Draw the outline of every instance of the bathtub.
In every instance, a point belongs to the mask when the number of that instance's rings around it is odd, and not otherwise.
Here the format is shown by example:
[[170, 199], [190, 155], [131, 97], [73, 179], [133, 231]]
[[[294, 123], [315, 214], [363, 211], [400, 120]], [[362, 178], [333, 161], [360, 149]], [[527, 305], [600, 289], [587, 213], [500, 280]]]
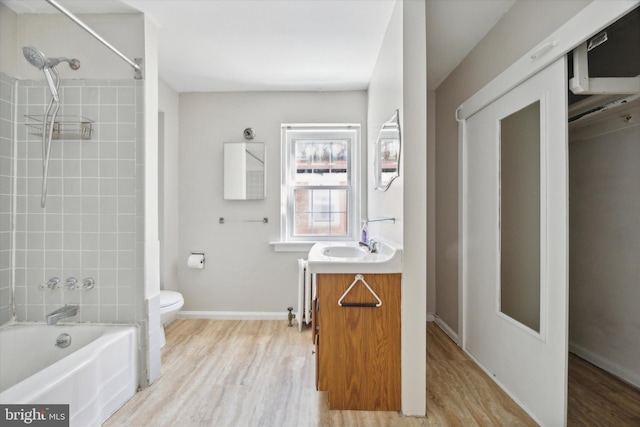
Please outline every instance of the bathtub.
[[[82, 427], [99, 426], [114, 412], [135, 394], [137, 387], [137, 329], [131, 326], [81, 325], [64, 325], [18, 324], [0, 328], [0, 404], [69, 404], [70, 427]], [[72, 343], [65, 349], [55, 345], [60, 334], [69, 334]]]

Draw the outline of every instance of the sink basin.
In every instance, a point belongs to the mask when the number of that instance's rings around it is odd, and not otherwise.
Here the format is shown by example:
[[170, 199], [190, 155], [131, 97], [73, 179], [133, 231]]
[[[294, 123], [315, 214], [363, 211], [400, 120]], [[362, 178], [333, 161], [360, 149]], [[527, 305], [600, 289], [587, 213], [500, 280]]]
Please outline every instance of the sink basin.
[[322, 255], [327, 257], [344, 258], [361, 258], [365, 256], [369, 253], [367, 249], [363, 247], [347, 246], [327, 246], [322, 249]]
[[398, 273], [402, 272], [402, 248], [388, 243], [378, 241], [377, 252], [371, 253], [366, 247], [360, 246], [358, 242], [324, 242], [316, 243], [311, 249], [308, 256], [308, 264], [309, 272], [314, 273]]

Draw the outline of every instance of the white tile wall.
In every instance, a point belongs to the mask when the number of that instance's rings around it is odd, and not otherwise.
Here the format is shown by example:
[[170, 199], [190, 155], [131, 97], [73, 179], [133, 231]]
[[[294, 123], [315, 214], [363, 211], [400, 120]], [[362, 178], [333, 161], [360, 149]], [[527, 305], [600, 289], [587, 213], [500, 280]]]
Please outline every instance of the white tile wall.
[[[144, 214], [138, 199], [143, 199], [144, 148], [142, 83], [129, 80], [66, 80], [61, 83], [60, 97], [63, 105], [58, 119], [82, 116], [94, 121], [91, 140], [54, 140], [52, 145], [46, 209], [40, 207], [42, 176], [42, 142], [40, 136], [30, 135], [25, 114], [43, 115], [49, 94], [42, 81], [21, 81], [18, 91], [17, 160], [15, 305], [17, 321], [42, 321], [47, 313], [66, 303], [79, 303], [81, 307], [77, 321], [105, 322], [134, 322], [144, 318], [143, 282], [144, 278], [143, 259], [138, 255], [144, 241]], [[5, 187], [10, 187], [4, 180], [4, 157], [12, 158], [10, 147], [4, 147], [3, 129], [0, 133], [0, 216], [0, 307], [0, 324], [6, 317], [5, 294], [10, 294], [10, 281], [3, 272], [4, 233]], [[63, 279], [93, 277], [97, 283], [93, 290], [39, 290], [38, 286], [54, 276]], [[0, 106], [5, 100], [4, 80], [0, 79]]]

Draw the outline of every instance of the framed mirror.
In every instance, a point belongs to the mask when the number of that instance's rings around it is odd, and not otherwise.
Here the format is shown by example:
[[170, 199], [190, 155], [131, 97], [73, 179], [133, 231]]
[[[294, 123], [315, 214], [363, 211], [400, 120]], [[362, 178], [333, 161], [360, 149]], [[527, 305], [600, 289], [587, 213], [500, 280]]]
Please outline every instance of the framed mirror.
[[266, 189], [265, 178], [265, 150], [264, 143], [260, 142], [238, 142], [234, 143], [224, 143], [224, 200], [260, 200], [265, 198]]
[[382, 125], [377, 138], [375, 146], [374, 163], [374, 184], [376, 190], [387, 191], [394, 179], [399, 176], [401, 144], [401, 131], [399, 117], [399, 110], [396, 110], [392, 117]]

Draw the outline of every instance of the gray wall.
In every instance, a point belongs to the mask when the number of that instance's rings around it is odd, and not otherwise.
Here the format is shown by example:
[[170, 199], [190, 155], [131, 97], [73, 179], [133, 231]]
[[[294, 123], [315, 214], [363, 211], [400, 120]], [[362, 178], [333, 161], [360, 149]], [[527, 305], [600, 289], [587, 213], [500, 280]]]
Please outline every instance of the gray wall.
[[588, 4], [588, 0], [536, 1], [519, 0], [436, 90], [436, 275], [437, 314], [454, 332], [458, 330], [458, 134], [455, 110], [459, 105], [507, 68]]
[[[179, 261], [178, 265], [179, 289], [184, 295], [186, 311], [272, 312], [285, 313], [287, 306], [296, 306], [297, 294], [297, 258], [306, 257], [306, 252], [275, 252], [269, 241], [280, 241], [280, 189], [281, 123], [362, 123], [362, 142], [366, 141], [367, 94], [363, 91], [350, 92], [245, 92], [223, 93], [180, 93], [180, 111], [179, 242]], [[247, 127], [253, 127], [257, 133], [254, 141], [266, 143], [266, 171], [267, 191], [265, 200], [233, 201], [223, 200], [223, 143], [243, 141], [242, 131]], [[186, 267], [187, 257], [191, 251], [201, 251], [206, 253], [205, 269], [193, 270]], [[269, 217], [269, 224], [236, 222], [247, 219], [258, 219]], [[225, 217], [226, 223], [222, 225], [218, 223], [218, 217]]]
[[[569, 337], [571, 350], [604, 368], [640, 386], [640, 359], [637, 352], [640, 347], [640, 313], [637, 308], [640, 297], [640, 135], [640, 126], [631, 124], [614, 132], [571, 143], [569, 152], [570, 178], [570, 240]], [[622, 120], [615, 116], [616, 121], [624, 125]]]

